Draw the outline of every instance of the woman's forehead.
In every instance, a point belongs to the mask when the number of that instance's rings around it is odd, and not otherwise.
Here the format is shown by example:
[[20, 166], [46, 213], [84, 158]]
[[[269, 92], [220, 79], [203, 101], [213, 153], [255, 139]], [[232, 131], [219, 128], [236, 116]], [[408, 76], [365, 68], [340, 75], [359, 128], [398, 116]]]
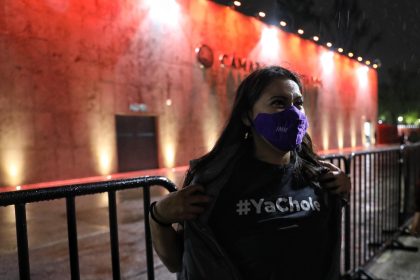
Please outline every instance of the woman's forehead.
[[263, 90], [262, 94], [265, 95], [269, 95], [266, 97], [271, 97], [277, 95], [295, 99], [295, 98], [302, 97], [299, 86], [298, 85], [295, 81], [288, 79], [275, 79]]

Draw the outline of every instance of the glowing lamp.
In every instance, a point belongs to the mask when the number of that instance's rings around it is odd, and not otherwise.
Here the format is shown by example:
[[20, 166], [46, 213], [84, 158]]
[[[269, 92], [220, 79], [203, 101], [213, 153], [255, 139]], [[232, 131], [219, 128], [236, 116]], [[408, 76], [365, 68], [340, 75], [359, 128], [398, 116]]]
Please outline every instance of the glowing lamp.
[[267, 15], [263, 12], [259, 12], [258, 15], [263, 18]]
[[283, 27], [287, 26], [287, 23], [284, 21], [280, 21], [280, 25]]
[[355, 55], [351, 52], [349, 52], [348, 55], [349, 57], [353, 57]]
[[331, 42], [327, 42], [326, 44], [328, 48], [329, 46], [329, 48], [332, 47], [332, 43]]
[[341, 53], [344, 51], [343, 48], [338, 48], [338, 52]]
[[366, 65], [370, 65], [371, 63], [368, 59], [365, 63]]
[[241, 2], [239, 1], [234, 1], [233, 3], [236, 7], [240, 7], [241, 6]]
[[299, 33], [300, 35], [304, 34], [304, 30], [302, 29], [298, 29], [297, 33], [298, 31], [298, 35]]
[[319, 42], [319, 37], [317, 36], [313, 36], [313, 40], [317, 42], [318, 40]]
[[378, 65], [377, 64], [373, 64], [373, 68], [376, 69], [378, 68]]
[[359, 56], [357, 59], [360, 63], [363, 59], [363, 58]]

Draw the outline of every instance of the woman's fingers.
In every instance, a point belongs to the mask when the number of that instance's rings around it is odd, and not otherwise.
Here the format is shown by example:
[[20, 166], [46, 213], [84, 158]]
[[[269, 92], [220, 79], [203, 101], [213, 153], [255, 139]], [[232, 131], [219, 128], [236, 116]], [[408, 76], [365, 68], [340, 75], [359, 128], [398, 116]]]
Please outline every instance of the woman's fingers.
[[338, 194], [347, 193], [349, 192], [351, 188], [351, 184], [350, 180], [346, 174], [340, 170], [341, 171], [331, 171], [321, 176], [319, 180], [321, 185], [321, 186], [325, 188], [333, 193]]
[[331, 171], [340, 171], [342, 170], [333, 164], [329, 162], [325, 161], [319, 161], [319, 162], [322, 166], [327, 168]]
[[163, 212], [162, 216], [173, 222], [178, 222], [197, 218], [198, 215], [204, 212], [208, 204], [211, 200], [211, 197], [205, 195], [205, 190], [203, 186], [199, 185], [189, 185], [178, 191], [170, 194], [159, 203], [159, 211]]

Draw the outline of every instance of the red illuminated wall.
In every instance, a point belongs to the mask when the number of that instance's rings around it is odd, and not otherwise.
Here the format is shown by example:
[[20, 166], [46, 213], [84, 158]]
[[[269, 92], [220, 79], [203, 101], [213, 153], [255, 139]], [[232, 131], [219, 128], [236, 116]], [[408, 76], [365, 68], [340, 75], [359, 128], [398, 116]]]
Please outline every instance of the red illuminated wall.
[[[159, 162], [162, 167], [185, 165], [190, 159], [206, 152], [213, 144], [228, 115], [235, 89], [247, 71], [230, 67], [221, 68], [217, 59], [211, 68], [203, 70], [197, 62], [194, 49], [202, 44], [210, 45], [216, 57], [225, 54], [267, 64], [279, 64], [293, 69], [306, 77], [306, 106], [310, 121], [312, 137], [320, 150], [363, 145], [363, 121], [376, 123], [377, 107], [377, 75], [375, 71], [336, 53], [329, 53], [326, 48], [266, 25], [254, 18], [244, 16], [229, 8], [204, 0], [4, 0], [0, 13], [0, 185], [18, 184], [110, 173], [117, 171], [116, 156], [115, 114], [158, 116]], [[145, 103], [149, 109], [143, 113], [129, 111], [130, 103]], [[173, 102], [171, 106], [166, 105], [167, 98]]]

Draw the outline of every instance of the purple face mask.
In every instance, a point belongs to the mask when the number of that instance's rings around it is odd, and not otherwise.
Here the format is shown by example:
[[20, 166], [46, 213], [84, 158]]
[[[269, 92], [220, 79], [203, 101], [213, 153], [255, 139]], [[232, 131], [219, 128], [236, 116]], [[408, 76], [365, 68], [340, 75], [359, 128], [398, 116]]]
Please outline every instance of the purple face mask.
[[304, 113], [299, 110], [294, 106], [291, 106], [280, 112], [271, 114], [267, 113], [259, 113], [253, 122], [256, 132], [263, 137], [276, 148], [283, 151], [290, 151], [296, 149], [301, 144], [307, 129], [308, 125], [307, 119]]

